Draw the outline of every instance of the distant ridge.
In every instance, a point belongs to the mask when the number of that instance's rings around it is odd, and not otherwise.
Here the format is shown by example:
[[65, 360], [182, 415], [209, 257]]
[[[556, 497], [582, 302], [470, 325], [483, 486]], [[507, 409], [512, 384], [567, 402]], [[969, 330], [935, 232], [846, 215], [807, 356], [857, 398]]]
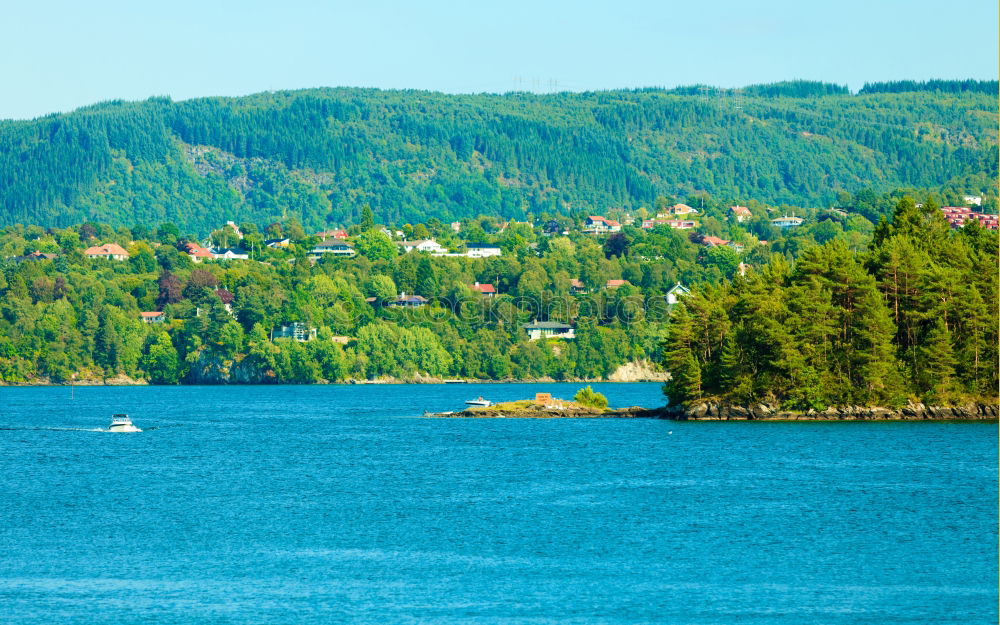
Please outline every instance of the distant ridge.
[[960, 184], [965, 192], [988, 187], [996, 171], [996, 81], [903, 81], [867, 84], [859, 96], [838, 85], [809, 81], [790, 81], [735, 90], [695, 87], [545, 94], [451, 95], [424, 91], [328, 88], [175, 101], [161, 97], [139, 102], [112, 101], [29, 121], [0, 121], [0, 224], [23, 223], [57, 226], [91, 220], [123, 225], [173, 222], [188, 231], [205, 233], [226, 219], [263, 221], [296, 215], [310, 229], [356, 221], [365, 204], [385, 223], [450, 220], [482, 214], [521, 218], [528, 213], [584, 214], [616, 207], [652, 207], [659, 196], [682, 198], [701, 192], [729, 200], [805, 206], [828, 205], [842, 191]]

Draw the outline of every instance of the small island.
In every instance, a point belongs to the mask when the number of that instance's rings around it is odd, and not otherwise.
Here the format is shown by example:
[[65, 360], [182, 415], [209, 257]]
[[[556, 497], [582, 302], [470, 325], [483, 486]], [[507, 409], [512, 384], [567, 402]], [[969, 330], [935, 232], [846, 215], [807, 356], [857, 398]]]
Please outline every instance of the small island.
[[461, 411], [432, 413], [424, 413], [428, 417], [459, 418], [655, 418], [661, 416], [659, 410], [649, 410], [636, 406], [617, 409], [608, 408], [607, 399], [587, 386], [576, 393], [573, 400], [566, 400], [552, 397], [551, 393], [536, 393], [535, 398], [504, 402], [484, 406], [474, 405]]

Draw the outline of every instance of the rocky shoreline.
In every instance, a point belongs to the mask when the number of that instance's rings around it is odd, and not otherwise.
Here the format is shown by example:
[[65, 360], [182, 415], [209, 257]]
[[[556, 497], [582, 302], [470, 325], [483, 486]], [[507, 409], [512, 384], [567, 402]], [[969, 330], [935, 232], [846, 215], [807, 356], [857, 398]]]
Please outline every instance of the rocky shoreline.
[[[655, 364], [647, 360], [637, 360], [622, 364], [606, 378], [567, 378], [559, 380], [549, 377], [530, 378], [482, 379], [463, 378], [458, 380], [416, 373], [404, 377], [382, 376], [372, 379], [359, 379], [351, 378], [333, 382], [321, 380], [312, 384], [437, 384], [452, 383], [489, 384], [528, 383], [601, 383], [662, 382], [670, 378], [668, 374], [658, 369]], [[262, 385], [275, 383], [273, 372], [255, 364], [253, 359], [243, 358], [237, 361], [222, 361], [212, 358], [199, 356], [180, 385]], [[145, 379], [134, 379], [122, 374], [104, 378], [91, 372], [80, 372], [72, 384], [81, 385], [103, 385], [128, 386], [149, 384]], [[0, 381], [0, 386], [48, 386], [71, 385], [70, 381], [56, 382], [44, 377], [34, 377], [25, 382], [7, 383]]]
[[668, 406], [659, 410], [663, 418], [674, 420], [694, 421], [757, 420], [784, 421], [825, 421], [870, 420], [895, 421], [906, 420], [997, 420], [1000, 413], [996, 404], [980, 403], [946, 406], [927, 406], [921, 403], [911, 403], [898, 408], [855, 406], [831, 407], [821, 411], [810, 410], [805, 412], [783, 410], [778, 407], [763, 403], [750, 406], [740, 406], [711, 402], [702, 402], [687, 407], [679, 406]]
[[662, 416], [660, 410], [649, 410], [636, 406], [618, 409], [607, 409], [603, 410], [578, 406], [569, 406], [559, 409], [551, 409], [539, 406], [516, 407], [506, 406], [496, 406], [492, 407], [475, 407], [455, 412], [425, 413], [424, 417], [449, 418], [618, 418], [658, 418]]

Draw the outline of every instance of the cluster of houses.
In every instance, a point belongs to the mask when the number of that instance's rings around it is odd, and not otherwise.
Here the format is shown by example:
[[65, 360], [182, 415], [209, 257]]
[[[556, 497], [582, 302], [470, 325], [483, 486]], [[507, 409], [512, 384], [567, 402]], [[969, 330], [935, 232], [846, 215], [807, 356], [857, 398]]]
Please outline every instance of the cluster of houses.
[[[485, 243], [466, 243], [464, 252], [453, 253], [433, 239], [399, 240], [395, 243], [403, 253], [424, 252], [433, 256], [477, 258], [500, 257], [503, 251], [498, 245]], [[321, 241], [309, 250], [307, 255], [313, 262], [327, 256], [354, 257], [357, 253], [345, 229], [336, 229], [314, 233]], [[642, 220], [641, 227], [648, 230], [661, 225], [683, 230], [696, 228], [699, 222], [693, 217], [700, 211], [680, 202], [655, 218]], [[195, 264], [205, 260], [249, 260], [250, 253], [242, 247], [207, 247], [195, 242], [185, 243], [184, 250]], [[586, 217], [582, 233], [600, 235], [621, 232], [622, 222], [596, 215]], [[115, 242], [86, 248], [84, 256], [124, 261], [129, 258], [128, 252]], [[965, 212], [946, 215], [953, 224], [972, 218], [979, 219], [983, 226], [996, 228], [996, 216], [975, 213], [970, 209], [957, 209], [950, 207], [943, 209]], [[800, 218], [787, 216], [771, 220], [775, 226], [785, 228], [799, 225], [804, 221]], [[276, 249], [288, 248], [292, 242], [289, 238], [276, 238], [263, 241], [265, 246]], [[730, 208], [735, 218], [741, 222], [753, 216], [747, 207], [737, 205]], [[554, 219], [544, 226], [545, 234], [568, 234]], [[234, 222], [230, 221], [226, 224], [241, 241], [243, 234]], [[706, 245], [729, 245], [728, 241], [714, 241], [715, 237], [705, 237]], [[39, 259], [55, 255], [36, 253], [22, 259]], [[401, 231], [392, 232], [383, 227], [383, 232], [390, 236], [403, 236]], [[461, 228], [461, 222], [453, 222], [450, 227], [457, 233]]]
[[245, 260], [249, 259], [249, 254], [246, 249], [238, 248], [206, 248], [196, 243], [187, 243], [184, 247], [187, 254], [193, 262], [198, 263], [204, 260], [218, 259], [227, 260]]
[[651, 229], [656, 227], [665, 225], [673, 229], [692, 229], [698, 226], [698, 222], [693, 216], [698, 214], [700, 211], [682, 203], [678, 203], [669, 208], [664, 212], [658, 214], [655, 218], [643, 220], [641, 227], [644, 229]]
[[[685, 204], [676, 204], [654, 218], [644, 219], [641, 224], [642, 229], [652, 229], [658, 226], [667, 226], [673, 229], [686, 230], [697, 228], [699, 223], [696, 217], [699, 211]], [[753, 216], [752, 212], [747, 206], [735, 205], [729, 209], [733, 219], [740, 223], [750, 220]], [[788, 228], [801, 225], [804, 220], [794, 216], [784, 216], [772, 219], [770, 223], [779, 228]]]
[[[572, 325], [560, 322], [534, 320], [530, 323], [522, 324], [522, 328], [527, 334], [529, 340], [562, 339], [568, 340], [575, 339], [575, 329]], [[690, 290], [678, 283], [664, 296], [668, 306], [675, 306], [683, 296], [690, 294]], [[623, 284], [627, 284], [627, 281], [619, 280], [617, 281], [609, 281], [609, 288], [612, 282]]]
[[[960, 228], [968, 222], [972, 220], [978, 221], [983, 228], [994, 230], [998, 230], [998, 215], [982, 213], [968, 207], [942, 207], [940, 210], [952, 228]], [[970, 196], [966, 196], [966, 202], [969, 203]], [[981, 198], [975, 197], [980, 201], [975, 204], [977, 205], [981, 203]]]
[[[408, 240], [397, 241], [396, 244], [402, 253], [417, 252], [424, 252], [433, 256], [447, 257], [485, 258], [502, 255], [502, 250], [498, 245], [482, 243], [466, 243], [466, 252], [453, 253], [432, 239]], [[313, 247], [308, 253], [309, 259], [316, 260], [328, 255], [332, 256], [353, 257], [357, 252], [351, 243], [338, 237], [325, 239]]]
[[[521, 326], [529, 340], [560, 339], [570, 340], [575, 339], [575, 326], [560, 322], [534, 320]], [[317, 329], [302, 322], [286, 322], [272, 332], [272, 338], [287, 338], [306, 343], [317, 338]], [[383, 304], [388, 307], [411, 308], [425, 306], [430, 302], [422, 296], [403, 293], [395, 299]], [[676, 305], [680, 298], [691, 292], [679, 283], [666, 294], [665, 299], [669, 306]], [[481, 284], [477, 282], [471, 289], [479, 292], [485, 297], [493, 297], [497, 293], [491, 284]], [[162, 323], [165, 318], [162, 313], [139, 313], [147, 323]], [[349, 337], [332, 337], [333, 342], [345, 344], [351, 340]], [[608, 282], [610, 288], [611, 283], [627, 284], [626, 280], [617, 280]]]

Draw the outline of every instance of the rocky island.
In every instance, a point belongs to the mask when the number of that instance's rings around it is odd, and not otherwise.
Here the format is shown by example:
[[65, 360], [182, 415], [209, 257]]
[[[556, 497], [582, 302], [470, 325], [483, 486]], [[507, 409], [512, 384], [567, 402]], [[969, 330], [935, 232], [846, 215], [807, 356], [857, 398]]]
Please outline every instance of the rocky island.
[[578, 392], [572, 401], [554, 398], [548, 393], [536, 393], [535, 398], [492, 404], [488, 406], [471, 406], [462, 411], [431, 413], [424, 413], [429, 417], [458, 418], [655, 418], [663, 416], [660, 410], [648, 410], [637, 406], [615, 409], [607, 407], [607, 400], [599, 393], [593, 392], [588, 386]]

